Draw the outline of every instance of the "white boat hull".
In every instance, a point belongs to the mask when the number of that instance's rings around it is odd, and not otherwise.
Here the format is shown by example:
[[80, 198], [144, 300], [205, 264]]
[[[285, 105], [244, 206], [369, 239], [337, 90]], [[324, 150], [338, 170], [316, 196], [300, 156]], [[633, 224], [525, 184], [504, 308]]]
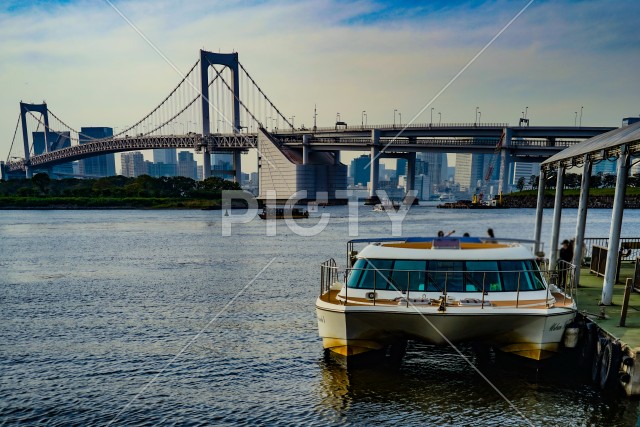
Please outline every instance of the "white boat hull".
[[553, 307], [546, 309], [447, 307], [446, 312], [440, 312], [437, 307], [403, 306], [368, 306], [358, 307], [333, 304], [318, 299], [316, 306], [319, 334], [323, 339], [324, 347], [344, 356], [350, 356], [370, 350], [379, 349], [400, 340], [412, 339], [434, 344], [446, 344], [462, 342], [483, 342], [501, 349], [501, 350], [537, 360], [546, 358], [558, 351], [566, 325], [574, 319], [575, 313], [573, 309]]

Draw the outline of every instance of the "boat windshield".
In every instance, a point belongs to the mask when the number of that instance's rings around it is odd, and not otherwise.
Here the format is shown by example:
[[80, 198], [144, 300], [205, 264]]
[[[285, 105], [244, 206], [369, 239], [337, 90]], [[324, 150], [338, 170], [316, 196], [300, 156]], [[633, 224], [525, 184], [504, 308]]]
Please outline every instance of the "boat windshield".
[[347, 284], [349, 288], [430, 292], [483, 292], [507, 292], [544, 290], [545, 286], [537, 264], [532, 260], [468, 261], [428, 260], [358, 259], [348, 275]]

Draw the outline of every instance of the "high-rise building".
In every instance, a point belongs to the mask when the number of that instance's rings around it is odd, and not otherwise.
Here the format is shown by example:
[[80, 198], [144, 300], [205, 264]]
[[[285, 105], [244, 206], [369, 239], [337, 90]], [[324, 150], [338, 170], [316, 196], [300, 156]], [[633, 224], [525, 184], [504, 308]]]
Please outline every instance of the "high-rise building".
[[419, 153], [417, 158], [428, 165], [428, 173], [430, 180], [431, 184], [438, 184], [447, 179], [447, 175], [446, 171], [447, 165], [447, 157], [446, 153], [439, 153], [428, 152], [424, 153]]
[[153, 161], [156, 163], [162, 163], [166, 165], [177, 165], [177, 156], [175, 148], [170, 148], [168, 149], [153, 149]]
[[197, 178], [197, 164], [195, 160], [192, 152], [186, 151], [182, 151], [178, 153], [178, 176], [182, 176], [194, 179], [195, 181]]
[[480, 180], [481, 183], [484, 179], [485, 156], [481, 154], [465, 153], [456, 154], [455, 178], [455, 182], [459, 184], [461, 192], [467, 192], [474, 193]]
[[527, 186], [532, 175], [533, 176], [539, 176], [540, 172], [540, 167], [539, 163], [515, 162], [513, 165], [513, 175], [510, 184], [516, 186], [520, 178], [524, 177]]
[[416, 197], [421, 200], [429, 200], [431, 195], [431, 183], [429, 175], [421, 174], [415, 176], [415, 185], [414, 189], [416, 193]]
[[[32, 132], [33, 142], [33, 152], [35, 156], [47, 152], [45, 147], [48, 146], [50, 152], [71, 146], [70, 131], [56, 132], [48, 131], [50, 132]], [[52, 178], [64, 178], [73, 175], [73, 162], [71, 162], [53, 166], [51, 169]]]
[[143, 155], [141, 152], [130, 152], [126, 153], [121, 153], [121, 163], [122, 175], [129, 177], [137, 177], [141, 175], [146, 174], [147, 172]]
[[362, 155], [354, 159], [353, 159], [350, 166], [350, 170], [349, 174], [353, 179], [355, 185], [367, 186], [370, 180], [370, 155]]
[[[83, 159], [79, 161], [79, 174], [88, 177], [100, 177], [113, 176], [116, 174], [115, 169], [115, 156], [112, 152], [108, 154], [98, 155]], [[96, 139], [108, 138], [113, 136], [113, 129], [109, 127], [82, 127], [79, 134], [79, 144], [85, 144], [91, 142]]]

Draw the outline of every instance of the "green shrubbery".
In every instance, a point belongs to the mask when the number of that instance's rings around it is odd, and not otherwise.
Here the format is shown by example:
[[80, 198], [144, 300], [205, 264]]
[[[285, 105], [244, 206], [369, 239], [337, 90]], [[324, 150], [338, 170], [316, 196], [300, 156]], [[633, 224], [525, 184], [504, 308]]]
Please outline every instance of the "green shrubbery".
[[31, 179], [23, 179], [4, 181], [0, 179], [0, 207], [64, 207], [79, 208], [128, 207], [137, 208], [141, 207], [152, 208], [198, 208], [215, 206], [224, 190], [240, 190], [238, 184], [216, 177], [211, 177], [199, 182], [187, 177], [167, 177], [155, 178], [147, 175], [131, 178], [116, 176], [97, 179], [74, 179], [50, 180], [47, 174], [39, 173]]

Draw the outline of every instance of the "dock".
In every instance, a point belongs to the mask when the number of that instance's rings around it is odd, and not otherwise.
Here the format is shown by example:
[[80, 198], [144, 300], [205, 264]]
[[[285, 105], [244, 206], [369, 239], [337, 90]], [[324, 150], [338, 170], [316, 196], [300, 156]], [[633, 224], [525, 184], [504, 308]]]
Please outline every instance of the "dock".
[[601, 300], [604, 278], [590, 272], [589, 267], [583, 267], [580, 274], [580, 285], [577, 291], [578, 318], [586, 321], [580, 332], [579, 354], [581, 364], [591, 370], [593, 381], [603, 389], [612, 388], [618, 385], [623, 388], [628, 396], [640, 396], [640, 292], [631, 290], [624, 326], [620, 326], [626, 279], [635, 277], [635, 262], [624, 261], [620, 265], [619, 282], [614, 285], [612, 304], [604, 306], [599, 304]]

